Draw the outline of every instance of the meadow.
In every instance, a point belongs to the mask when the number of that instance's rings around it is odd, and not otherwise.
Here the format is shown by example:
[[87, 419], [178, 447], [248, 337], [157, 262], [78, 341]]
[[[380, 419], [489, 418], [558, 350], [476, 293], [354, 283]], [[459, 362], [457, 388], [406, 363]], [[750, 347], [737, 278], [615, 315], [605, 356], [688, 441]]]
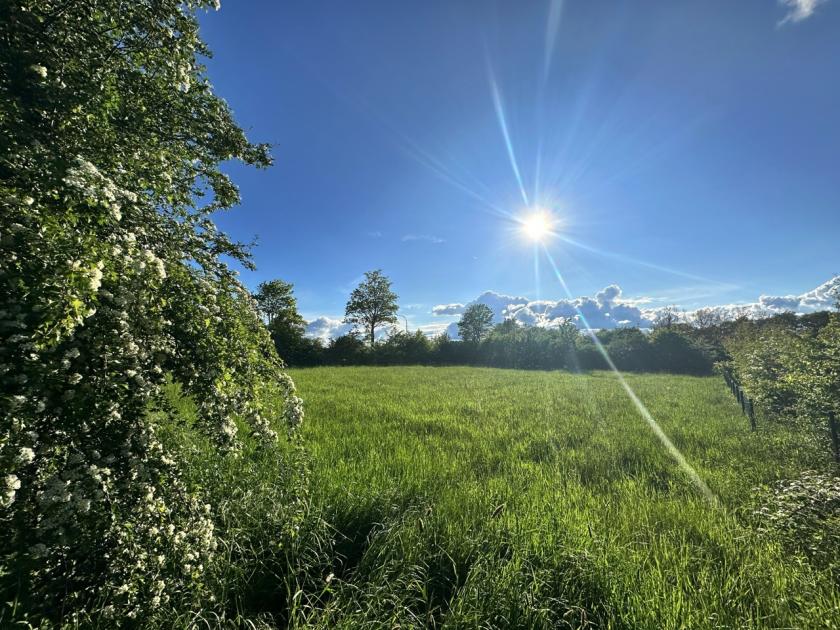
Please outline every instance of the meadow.
[[630, 375], [626, 379], [670, 439], [715, 496], [710, 501], [669, 454], [609, 371], [586, 374], [450, 367], [332, 367], [290, 371], [307, 406], [303, 433], [309, 460], [312, 510], [301, 529], [297, 562], [306, 569], [290, 582], [291, 625], [324, 627], [571, 628], [840, 628], [840, 593], [832, 576], [753, 524], [757, 487], [824, 465], [826, 454], [794, 429], [764, 422], [754, 434], [719, 376]]

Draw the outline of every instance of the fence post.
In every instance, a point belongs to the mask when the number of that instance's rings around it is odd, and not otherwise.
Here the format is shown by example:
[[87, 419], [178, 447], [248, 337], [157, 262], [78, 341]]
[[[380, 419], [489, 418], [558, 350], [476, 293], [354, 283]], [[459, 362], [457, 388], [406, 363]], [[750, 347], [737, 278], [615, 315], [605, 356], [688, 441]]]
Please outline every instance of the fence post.
[[751, 431], [756, 431], [756, 424], [754, 408], [754, 403], [752, 399], [748, 399], [748, 416], [750, 421]]
[[831, 434], [834, 457], [836, 462], [840, 463], [840, 429], [838, 429], [838, 424], [833, 411], [828, 411], [828, 421]]

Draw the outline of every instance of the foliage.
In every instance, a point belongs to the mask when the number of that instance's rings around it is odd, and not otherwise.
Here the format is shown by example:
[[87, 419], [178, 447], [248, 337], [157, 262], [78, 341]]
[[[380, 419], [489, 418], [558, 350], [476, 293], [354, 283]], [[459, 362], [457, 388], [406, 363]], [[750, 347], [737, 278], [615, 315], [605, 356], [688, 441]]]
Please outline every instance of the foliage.
[[746, 392], [772, 416], [779, 418], [799, 418], [824, 427], [827, 414], [832, 411], [840, 418], [840, 314], [826, 314], [823, 320], [812, 318], [804, 321], [798, 318], [780, 317], [764, 322], [741, 322], [734, 332], [726, 339], [725, 344], [731, 358], [731, 366]]
[[489, 333], [493, 327], [493, 314], [490, 308], [483, 304], [473, 304], [467, 307], [460, 320], [457, 324], [459, 335], [463, 340], [469, 343], [477, 344], [483, 340]]
[[512, 325], [501, 325], [496, 327], [482, 344], [479, 351], [482, 363], [498, 367], [542, 369], [558, 369], [567, 368], [572, 364], [571, 356], [574, 352], [575, 340], [579, 333], [573, 324], [566, 324], [553, 328], [525, 327], [514, 324]]
[[293, 293], [293, 285], [282, 280], [277, 279], [260, 283], [254, 297], [260, 312], [266, 319], [270, 328], [277, 319], [281, 319], [291, 328], [303, 329], [305, 323], [297, 310], [297, 301]]
[[324, 359], [327, 363], [343, 365], [350, 364], [363, 364], [367, 363], [370, 353], [370, 349], [354, 334], [347, 334], [331, 340], [323, 353]]
[[365, 273], [365, 280], [352, 291], [350, 298], [346, 305], [345, 322], [361, 325], [366, 332], [371, 348], [375, 343], [375, 336], [376, 328], [383, 324], [397, 322], [396, 315], [398, 309], [396, 301], [398, 297], [391, 289], [391, 281], [379, 270], [373, 270]]
[[259, 284], [258, 290], [254, 297], [259, 307], [260, 311], [267, 320], [269, 332], [279, 356], [288, 363], [294, 363], [299, 365], [306, 362], [316, 347], [304, 337], [305, 329], [305, 322], [297, 309], [297, 301], [293, 293], [293, 285], [277, 279]]
[[711, 373], [713, 364], [712, 352], [696, 341], [672, 328], [665, 327], [654, 330], [650, 337], [651, 364], [658, 371], [673, 373], [692, 374], [700, 375]]
[[830, 473], [811, 471], [806, 471], [794, 479], [780, 481], [760, 490], [756, 499], [759, 507], [750, 515], [760, 529], [778, 536], [787, 547], [806, 556], [818, 565], [831, 571], [840, 585], [840, 557], [837, 552], [840, 542], [840, 478]]
[[[340, 337], [321, 350], [316, 344], [310, 353], [301, 358], [290, 354], [289, 363], [296, 366], [329, 365], [406, 365], [478, 365], [524, 369], [561, 369], [575, 371], [599, 369], [609, 369], [605, 359], [588, 334], [581, 333], [571, 322], [550, 328], [523, 326], [511, 319], [495, 326], [479, 343], [452, 340], [446, 333], [430, 340], [419, 330], [411, 334], [394, 330], [388, 337], [371, 347], [363, 348], [363, 344], [354, 336]], [[693, 374], [711, 374], [713, 366], [713, 353], [702, 339], [694, 339], [676, 327], [657, 330], [651, 335], [634, 328], [598, 331], [597, 338], [619, 370], [639, 372], [663, 372]]]
[[432, 343], [422, 331], [418, 330], [413, 333], [399, 331], [395, 331], [375, 347], [375, 362], [383, 364], [391, 365], [412, 364], [426, 364], [430, 362], [432, 357]]
[[[618, 369], [629, 371], [642, 371], [649, 370], [654, 366], [653, 357], [649, 336], [635, 328], [622, 328], [606, 331], [598, 331], [597, 337], [605, 347], [610, 357]], [[669, 371], [667, 368], [662, 371]]]
[[234, 457], [242, 445], [241, 428], [267, 452], [279, 449], [276, 430], [293, 431], [303, 414], [291, 380], [284, 373], [250, 297], [221, 257], [249, 265], [247, 251], [217, 231], [209, 215], [238, 203], [238, 191], [218, 165], [233, 158], [258, 167], [271, 163], [265, 146], [249, 144], [224, 101], [213, 94], [199, 59], [209, 53], [199, 38], [195, 11], [204, 3], [170, 0], [75, 2], [28, 0], [0, 6], [0, 132], [6, 145], [0, 167], [0, 358], [0, 465], [4, 484], [0, 517], [0, 591], [18, 618], [112, 625], [153, 614], [162, 608], [188, 610], [208, 605], [211, 583], [225, 561], [222, 519], [206, 488], [191, 482], [183, 460], [161, 434], [166, 417], [163, 393], [168, 375], [197, 401], [194, 430], [206, 436], [217, 453]]

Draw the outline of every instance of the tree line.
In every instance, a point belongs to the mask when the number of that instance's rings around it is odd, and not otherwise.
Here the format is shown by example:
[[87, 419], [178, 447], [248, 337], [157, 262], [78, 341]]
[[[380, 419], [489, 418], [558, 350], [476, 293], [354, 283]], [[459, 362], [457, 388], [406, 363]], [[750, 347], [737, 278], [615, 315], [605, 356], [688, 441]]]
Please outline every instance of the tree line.
[[604, 351], [618, 368], [627, 371], [652, 372], [656, 371], [702, 375], [711, 373], [716, 360], [720, 360], [722, 349], [703, 327], [680, 324], [674, 311], [667, 309], [649, 334], [635, 327], [583, 333], [571, 320], [550, 328], [523, 325], [511, 319], [494, 325], [492, 311], [485, 304], [473, 304], [467, 307], [457, 324], [460, 340], [443, 333], [431, 338], [419, 330], [412, 332], [397, 329], [398, 296], [391, 290], [391, 281], [379, 269], [365, 273], [365, 279], [352, 292], [346, 306], [344, 321], [355, 325], [355, 330], [325, 342], [305, 336], [305, 322], [298, 312], [292, 284], [279, 280], [262, 283], [255, 295], [279, 354], [289, 366], [342, 365], [471, 365], [526, 369], [560, 369], [583, 371], [609, 368]]

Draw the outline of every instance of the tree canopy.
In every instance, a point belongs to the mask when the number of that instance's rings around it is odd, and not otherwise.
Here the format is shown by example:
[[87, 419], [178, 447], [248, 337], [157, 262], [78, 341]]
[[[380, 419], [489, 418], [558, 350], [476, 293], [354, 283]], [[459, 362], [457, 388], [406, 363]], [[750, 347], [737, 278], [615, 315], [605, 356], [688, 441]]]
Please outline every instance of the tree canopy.
[[260, 311], [266, 319], [269, 326], [273, 323], [275, 319], [280, 318], [290, 325], [303, 327], [304, 321], [297, 311], [297, 301], [293, 293], [293, 285], [282, 280], [277, 279], [260, 283], [254, 297]]
[[460, 337], [464, 340], [471, 343], [478, 343], [489, 334], [493, 326], [493, 314], [491, 309], [487, 306], [483, 304], [473, 304], [467, 307], [460, 320], [457, 325]]
[[304, 338], [306, 322], [297, 310], [297, 301], [293, 293], [293, 284], [277, 279], [261, 283], [254, 297], [263, 316], [267, 319], [269, 331], [278, 353], [283, 360], [290, 363], [299, 361], [304, 358], [301, 353], [308, 354], [312, 349]]
[[365, 273], [365, 280], [352, 291], [350, 298], [346, 305], [345, 322], [356, 324], [362, 326], [368, 338], [370, 345], [374, 345], [376, 328], [387, 323], [396, 323], [397, 303], [398, 296], [391, 289], [391, 280], [379, 270], [374, 270]]

